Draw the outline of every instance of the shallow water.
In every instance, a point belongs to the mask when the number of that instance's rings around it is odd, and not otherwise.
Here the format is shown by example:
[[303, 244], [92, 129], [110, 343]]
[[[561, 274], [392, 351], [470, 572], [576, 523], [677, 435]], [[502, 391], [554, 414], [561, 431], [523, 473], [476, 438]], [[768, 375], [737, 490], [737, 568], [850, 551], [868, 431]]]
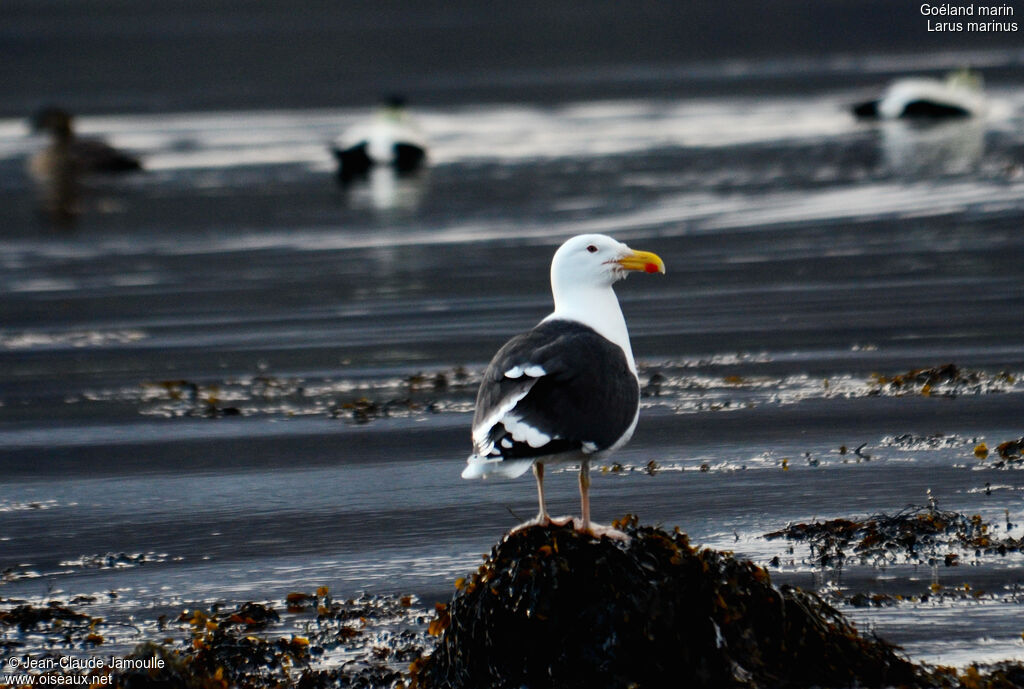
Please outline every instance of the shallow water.
[[[1024, 83], [989, 83], [993, 106], [987, 120], [932, 128], [857, 124], [845, 111], [861, 89], [673, 100], [639, 98], [540, 105], [466, 104], [416, 112], [432, 144], [430, 170], [419, 180], [379, 178], [345, 191], [335, 185], [326, 142], [369, 112], [361, 109], [179, 113], [83, 118], [81, 128], [141, 154], [147, 173], [86, 184], [82, 218], [71, 228], [52, 228], [36, 217], [23, 158], [38, 145], [18, 120], [0, 121], [0, 501], [0, 597], [98, 594], [106, 614], [142, 621], [193, 602], [265, 600], [326, 584], [339, 595], [416, 593], [423, 602], [440, 601], [503, 533], [535, 510], [533, 481], [467, 483], [460, 480], [477, 377], [504, 339], [539, 320], [549, 309], [547, 266], [555, 245], [579, 232], [606, 232], [665, 258], [667, 276], [637, 276], [618, 287], [644, 384], [656, 376], [633, 441], [613, 458], [621, 467], [594, 472], [593, 508], [600, 522], [633, 512], [646, 522], [681, 526], [696, 544], [735, 550], [765, 564], [780, 555], [774, 579], [841, 593], [892, 591], [911, 596], [968, 583], [990, 596], [842, 610], [920, 660], [948, 663], [1024, 657], [1020, 633], [1021, 557], [965, 554], [959, 567], [850, 565], [842, 571], [817, 571], [803, 551], [761, 536], [795, 521], [892, 513], [935, 496], [942, 508], [981, 515], [1019, 539], [1024, 531], [1024, 473], [976, 458], [973, 449], [1020, 438], [1024, 365], [1024, 170]], [[939, 387], [930, 395], [893, 389], [876, 379], [951, 362], [975, 376], [970, 384]], [[554, 512], [577, 510], [574, 474], [566, 468], [547, 482]]]

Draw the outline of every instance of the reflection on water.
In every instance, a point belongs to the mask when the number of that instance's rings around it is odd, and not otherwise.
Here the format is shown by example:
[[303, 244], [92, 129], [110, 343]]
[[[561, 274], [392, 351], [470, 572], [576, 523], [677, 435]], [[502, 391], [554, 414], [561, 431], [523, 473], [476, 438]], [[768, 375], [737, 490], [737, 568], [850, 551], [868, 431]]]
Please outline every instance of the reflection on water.
[[370, 168], [364, 177], [352, 180], [341, 187], [349, 205], [356, 209], [397, 213], [401, 215], [415, 212], [422, 201], [428, 185], [429, 173], [426, 169], [412, 173], [402, 173], [389, 166], [376, 165]]
[[887, 171], [900, 175], [917, 177], [967, 174], [979, 168], [985, 151], [986, 121], [982, 118], [966, 118], [953, 121], [929, 123], [921, 123], [906, 121], [886, 121], [880, 125], [882, 150]]

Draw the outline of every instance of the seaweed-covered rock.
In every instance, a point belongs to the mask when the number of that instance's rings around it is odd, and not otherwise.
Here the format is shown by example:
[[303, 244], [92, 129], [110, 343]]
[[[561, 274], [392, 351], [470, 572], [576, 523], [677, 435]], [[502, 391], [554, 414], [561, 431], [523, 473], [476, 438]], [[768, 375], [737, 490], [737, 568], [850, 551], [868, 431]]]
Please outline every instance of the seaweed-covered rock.
[[1024, 540], [1007, 536], [1001, 539], [994, 536], [990, 525], [979, 515], [968, 515], [957, 512], [940, 510], [933, 504], [925, 506], [910, 506], [895, 515], [881, 514], [859, 519], [837, 518], [823, 522], [799, 523], [790, 524], [784, 529], [763, 535], [768, 540], [779, 538], [805, 542], [810, 546], [812, 563], [819, 567], [842, 566], [850, 559], [857, 558], [860, 563], [881, 566], [898, 563], [902, 559], [907, 562], [935, 564], [943, 561], [947, 567], [957, 564], [960, 556], [952, 550], [973, 551], [979, 556], [984, 552], [1002, 555], [1024, 549]]
[[627, 542], [581, 535], [569, 527], [531, 527], [505, 537], [470, 580], [456, 582], [460, 589], [448, 607], [441, 606], [433, 631], [442, 635], [433, 654], [413, 667], [413, 686], [421, 689], [475, 687], [664, 687], [739, 687], [884, 686], [921, 684], [921, 671], [884, 642], [863, 637], [836, 611], [815, 595], [788, 587], [774, 588], [765, 569], [726, 553], [690, 547], [686, 535], [638, 525], [634, 518], [621, 525], [630, 537]]

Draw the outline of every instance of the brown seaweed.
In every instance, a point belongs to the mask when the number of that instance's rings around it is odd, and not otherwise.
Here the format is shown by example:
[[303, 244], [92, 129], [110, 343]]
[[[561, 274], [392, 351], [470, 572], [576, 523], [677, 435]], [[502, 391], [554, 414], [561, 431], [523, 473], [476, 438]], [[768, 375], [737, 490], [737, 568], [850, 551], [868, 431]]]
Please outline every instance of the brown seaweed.
[[877, 394], [884, 391], [895, 394], [919, 394], [925, 396], [937, 396], [954, 397], [961, 394], [976, 394], [982, 392], [999, 392], [1016, 383], [1015, 377], [1007, 372], [990, 375], [980, 371], [965, 370], [952, 362], [933, 367], [914, 369], [901, 374], [891, 375], [874, 374], [873, 379], [876, 386], [874, 392]]
[[998, 538], [993, 535], [991, 526], [978, 515], [967, 515], [957, 512], [940, 510], [934, 505], [911, 506], [893, 515], [880, 514], [860, 519], [837, 518], [821, 522], [796, 523], [763, 536], [770, 540], [780, 538], [808, 543], [813, 564], [822, 567], [841, 567], [853, 557], [861, 563], [882, 566], [903, 561], [951, 566], [958, 564], [960, 556], [951, 549], [974, 551], [977, 556], [994, 553], [1001, 555], [1022, 550], [1024, 539]]

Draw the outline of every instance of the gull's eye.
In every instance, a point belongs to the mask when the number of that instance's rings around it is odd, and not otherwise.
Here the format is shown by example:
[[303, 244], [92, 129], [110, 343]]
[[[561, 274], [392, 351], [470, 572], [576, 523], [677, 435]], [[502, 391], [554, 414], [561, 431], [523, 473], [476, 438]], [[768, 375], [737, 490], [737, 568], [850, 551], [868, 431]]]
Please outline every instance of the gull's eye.
[[599, 249], [594, 245], [588, 245], [586, 249], [588, 252], [592, 253], [596, 253]]

